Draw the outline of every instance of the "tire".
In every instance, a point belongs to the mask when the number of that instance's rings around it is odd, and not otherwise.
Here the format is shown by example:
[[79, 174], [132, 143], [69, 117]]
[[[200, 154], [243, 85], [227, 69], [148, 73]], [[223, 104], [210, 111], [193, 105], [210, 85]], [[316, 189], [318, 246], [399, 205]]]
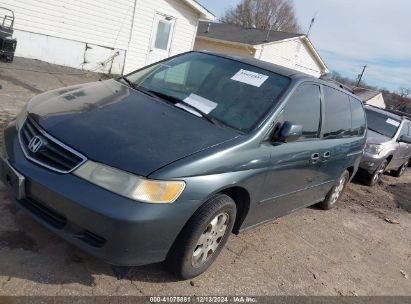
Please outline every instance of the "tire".
[[385, 159], [375, 171], [374, 173], [366, 177], [365, 182], [366, 185], [370, 186], [374, 186], [379, 180], [382, 175], [383, 175], [388, 164], [388, 161]]
[[395, 177], [399, 177], [403, 175], [405, 171], [409, 164], [409, 161], [408, 160], [399, 168], [397, 169], [399, 170], [393, 171], [392, 175]]
[[186, 280], [197, 276], [206, 271], [216, 258], [227, 241], [230, 234], [233, 228], [236, 216], [236, 205], [234, 201], [226, 195], [220, 194], [211, 199], [198, 209], [185, 226], [172, 247], [165, 261], [165, 265], [176, 277]]
[[329, 210], [333, 208], [336, 204], [342, 195], [344, 191], [349, 180], [349, 173], [346, 169], [343, 173], [332, 188], [328, 193], [326, 196], [325, 200], [318, 204], [319, 207], [324, 210]]

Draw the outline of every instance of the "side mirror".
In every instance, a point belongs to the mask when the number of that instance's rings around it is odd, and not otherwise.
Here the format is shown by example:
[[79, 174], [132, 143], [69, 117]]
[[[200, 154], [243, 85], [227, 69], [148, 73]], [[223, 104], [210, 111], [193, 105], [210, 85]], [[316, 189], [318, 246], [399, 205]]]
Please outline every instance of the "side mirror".
[[407, 144], [411, 144], [411, 136], [403, 135], [399, 138], [399, 142], [402, 142]]
[[278, 132], [276, 138], [274, 139], [281, 141], [285, 143], [288, 143], [296, 141], [303, 135], [302, 132], [303, 128], [302, 125], [298, 125], [291, 123], [293, 122], [285, 121], [282, 126]]

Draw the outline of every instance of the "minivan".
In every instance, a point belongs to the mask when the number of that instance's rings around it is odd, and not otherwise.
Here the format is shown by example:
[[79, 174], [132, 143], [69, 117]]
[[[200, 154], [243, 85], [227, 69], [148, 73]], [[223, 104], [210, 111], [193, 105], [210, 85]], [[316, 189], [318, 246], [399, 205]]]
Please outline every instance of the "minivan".
[[204, 272], [217, 257], [231, 233], [238, 233], [307, 206], [317, 204], [324, 209], [330, 209], [336, 204], [346, 185], [357, 171], [366, 140], [366, 123], [363, 105], [359, 99], [336, 85], [293, 70], [257, 60], [204, 52], [189, 52], [156, 63], [119, 78], [54, 90], [34, 97], [5, 129], [1, 166], [2, 180], [12, 192], [17, 204], [35, 219], [66, 240], [112, 265], [119, 278], [129, 267], [162, 262], [181, 279], [192, 278]]

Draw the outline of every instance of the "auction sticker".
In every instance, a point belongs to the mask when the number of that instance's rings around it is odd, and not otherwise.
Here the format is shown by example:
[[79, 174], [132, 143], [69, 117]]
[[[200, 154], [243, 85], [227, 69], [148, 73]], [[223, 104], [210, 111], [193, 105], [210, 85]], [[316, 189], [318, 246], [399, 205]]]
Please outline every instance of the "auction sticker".
[[399, 122], [389, 118], [386, 120], [386, 123], [390, 124], [396, 127], [397, 127], [401, 124]]
[[269, 77], [269, 76], [261, 74], [246, 70], [242, 69], [239, 71], [231, 78], [232, 80], [248, 84], [256, 87], [260, 87]]

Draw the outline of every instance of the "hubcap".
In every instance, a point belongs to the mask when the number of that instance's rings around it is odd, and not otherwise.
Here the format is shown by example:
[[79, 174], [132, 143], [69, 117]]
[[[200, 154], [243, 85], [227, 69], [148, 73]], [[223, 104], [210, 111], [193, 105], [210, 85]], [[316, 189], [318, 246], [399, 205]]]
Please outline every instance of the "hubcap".
[[229, 215], [226, 213], [220, 213], [212, 219], [198, 240], [193, 252], [192, 259], [192, 267], [199, 267], [208, 261], [211, 256], [215, 253], [219, 246], [227, 230], [229, 222]]
[[331, 200], [331, 204], [333, 204], [337, 201], [341, 194], [344, 188], [345, 184], [345, 177], [343, 176], [340, 180], [338, 184], [335, 188], [333, 194], [332, 192]]

